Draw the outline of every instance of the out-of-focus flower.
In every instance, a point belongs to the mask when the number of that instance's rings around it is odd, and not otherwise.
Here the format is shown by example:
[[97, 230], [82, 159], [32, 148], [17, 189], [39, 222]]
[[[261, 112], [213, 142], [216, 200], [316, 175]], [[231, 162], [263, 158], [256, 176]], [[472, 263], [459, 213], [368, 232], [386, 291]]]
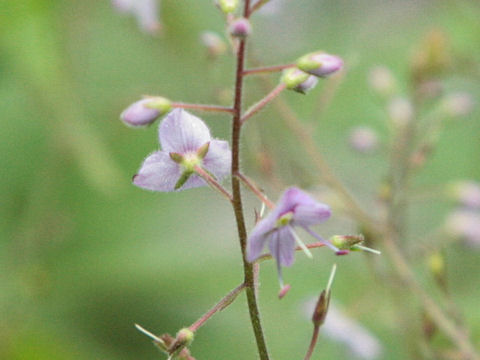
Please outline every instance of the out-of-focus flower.
[[112, 0], [112, 3], [115, 8], [121, 12], [128, 13], [132, 15], [136, 18], [140, 28], [144, 31], [153, 34], [158, 32], [161, 28], [161, 23], [159, 19], [159, 12], [157, 0]]
[[306, 249], [305, 245], [301, 241], [296, 234], [294, 228], [297, 226], [302, 228], [310, 234], [337, 252], [338, 249], [309, 228], [312, 226], [322, 223], [330, 217], [331, 213], [329, 206], [319, 202], [314, 199], [309, 195], [296, 187], [291, 187], [286, 190], [281, 197], [276, 206], [269, 215], [257, 223], [253, 230], [252, 230], [248, 239], [247, 260], [252, 262], [261, 256], [263, 248], [267, 244], [272, 255], [276, 260], [280, 283], [283, 288], [281, 272], [281, 266], [290, 266], [294, 263], [295, 243], [297, 242]]
[[411, 103], [408, 99], [402, 97], [399, 97], [392, 99], [388, 106], [388, 112], [390, 119], [395, 126], [399, 127], [403, 127], [409, 123], [413, 120], [413, 107]]
[[216, 57], [225, 53], [227, 49], [227, 47], [225, 43], [220, 36], [216, 33], [212, 31], [204, 31], [200, 37], [202, 44], [207, 48], [208, 54], [212, 57]]
[[250, 35], [252, 30], [251, 27], [250, 21], [244, 17], [233, 20], [229, 27], [229, 32], [231, 36], [241, 38], [245, 38]]
[[378, 146], [378, 139], [377, 135], [375, 131], [369, 127], [364, 126], [360, 126], [352, 129], [349, 136], [349, 143], [352, 148], [357, 151], [363, 153], [370, 153], [376, 150]]
[[449, 215], [446, 221], [445, 226], [446, 230], [450, 235], [465, 241], [467, 245], [469, 245], [476, 248], [480, 248], [480, 214], [472, 211], [464, 210], [456, 210]]
[[368, 82], [373, 91], [375, 91], [378, 95], [386, 97], [394, 94], [397, 86], [396, 81], [391, 71], [386, 67], [382, 66], [378, 66], [371, 69], [368, 78]]
[[299, 69], [307, 73], [320, 77], [325, 77], [334, 73], [340, 70], [343, 66], [343, 61], [340, 57], [319, 51], [317, 52], [311, 53], [303, 56], [297, 61], [297, 65]]
[[473, 181], [458, 181], [453, 183], [448, 186], [448, 194], [456, 201], [460, 204], [466, 207], [474, 209], [476, 208], [480, 208], [480, 183]]
[[228, 14], [235, 12], [239, 5], [239, 0], [215, 0], [216, 4], [220, 9], [223, 13]]
[[259, 15], [260, 14], [267, 16], [270, 16], [279, 14], [285, 6], [286, 0], [270, 0], [264, 5], [263, 5], [259, 11]]
[[212, 139], [208, 128], [202, 120], [182, 109], [175, 109], [167, 115], [160, 125], [159, 130], [159, 139], [162, 149], [149, 155], [144, 161], [138, 173], [132, 180], [135, 185], [148, 190], [167, 192], [177, 190], [181, 190], [208, 185], [205, 181], [195, 173], [195, 167], [200, 166], [219, 180], [223, 178], [229, 173], [231, 164], [231, 152], [227, 141]]
[[447, 116], [454, 117], [459, 117], [468, 115], [473, 109], [474, 105], [474, 101], [472, 96], [468, 93], [453, 93], [448, 95], [442, 100], [441, 107]]
[[[329, 305], [328, 315], [325, 322], [322, 326], [322, 332], [328, 337], [334, 341], [341, 343], [348, 349], [352, 357], [356, 359], [372, 360], [379, 359], [383, 352], [381, 342], [371, 332], [359, 323], [342, 312], [334, 302]], [[312, 298], [305, 306], [305, 315], [310, 316], [316, 304], [316, 299]]]
[[161, 97], [154, 97], [150, 98], [146, 98], [138, 101], [132, 104], [126, 109], [122, 113], [120, 116], [121, 120], [126, 124], [132, 127], [149, 125], [155, 121], [158, 117], [165, 114], [171, 110], [171, 103], [168, 99]]

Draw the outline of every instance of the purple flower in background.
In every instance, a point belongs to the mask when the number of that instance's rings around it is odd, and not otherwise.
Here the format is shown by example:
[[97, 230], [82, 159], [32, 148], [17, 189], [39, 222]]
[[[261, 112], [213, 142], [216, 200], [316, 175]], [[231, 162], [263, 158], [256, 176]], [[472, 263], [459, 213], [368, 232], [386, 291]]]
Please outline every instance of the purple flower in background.
[[300, 227], [332, 249], [339, 251], [337, 248], [310, 229], [311, 226], [322, 223], [330, 217], [331, 213], [329, 206], [322, 203], [318, 202], [309, 195], [296, 187], [291, 187], [286, 190], [278, 202], [274, 210], [266, 217], [257, 223], [249, 236], [248, 241], [247, 260], [251, 263], [261, 256], [263, 248], [267, 243], [272, 256], [276, 259], [280, 282], [282, 287], [281, 266], [291, 266], [294, 261], [295, 243], [298, 242], [305, 250], [306, 248], [296, 234], [294, 228], [296, 226]]
[[144, 161], [138, 173], [132, 180], [135, 185], [148, 190], [168, 192], [203, 186], [208, 184], [195, 173], [195, 167], [200, 166], [219, 181], [229, 173], [231, 164], [231, 152], [227, 141], [212, 139], [208, 128], [202, 120], [182, 109], [175, 109], [169, 113], [161, 123], [159, 129], [159, 139], [162, 149], [149, 155]]
[[144, 31], [152, 34], [158, 32], [161, 27], [161, 23], [159, 19], [159, 12], [158, 7], [157, 0], [112, 0], [112, 3], [115, 8], [121, 12], [126, 13], [130, 13], [136, 18], [140, 28]]

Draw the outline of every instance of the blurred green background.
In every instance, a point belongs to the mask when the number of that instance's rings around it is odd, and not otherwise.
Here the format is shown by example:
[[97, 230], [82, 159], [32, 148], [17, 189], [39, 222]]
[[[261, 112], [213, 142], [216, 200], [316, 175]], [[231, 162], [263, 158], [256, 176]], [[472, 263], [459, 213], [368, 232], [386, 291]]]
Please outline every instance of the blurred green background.
[[[129, 129], [118, 120], [121, 110], [144, 94], [163, 95], [180, 102], [217, 103], [233, 82], [233, 59], [229, 54], [212, 62], [199, 41], [201, 31], [212, 30], [223, 34], [224, 20], [210, 0], [161, 0], [162, 35], [153, 37], [139, 30], [133, 17], [119, 15], [108, 1], [1, 0], [0, 5], [0, 94], [1, 114], [0, 169], [0, 359], [149, 359], [164, 358], [132, 325], [137, 322], [155, 333], [174, 332], [192, 323], [241, 280], [241, 263], [231, 208], [207, 187], [173, 194], [149, 193], [129, 184], [144, 157], [158, 147], [156, 125], [144, 130]], [[388, 65], [406, 90], [409, 58], [426, 33], [434, 28], [444, 32], [462, 65], [444, 80], [448, 89], [469, 92], [477, 101], [480, 93], [480, 4], [476, 1], [388, 1], [305, 0], [284, 2], [277, 15], [255, 15], [250, 54], [265, 64], [286, 63], [309, 51], [323, 49], [345, 58], [348, 71], [329, 108], [317, 116], [319, 98], [326, 89], [323, 83], [308, 96], [287, 93], [285, 97], [302, 119], [320, 123], [314, 135], [338, 174], [364, 202], [371, 204], [378, 180], [388, 169], [387, 159], [382, 153], [366, 158], [350, 152], [346, 139], [350, 127], [361, 124], [373, 126], [385, 141], [385, 113], [367, 86], [367, 74], [374, 65]], [[403, 359], [411, 357], [408, 345], [413, 339], [402, 330], [395, 301], [369, 271], [367, 257], [360, 254], [339, 259], [321, 249], [311, 262], [299, 253], [295, 267], [285, 270], [286, 280], [294, 286], [285, 300], [277, 301], [277, 281], [273, 262], [262, 267], [260, 300], [268, 342], [274, 359], [303, 358], [312, 329], [304, 305], [324, 287], [333, 261], [340, 265], [334, 287], [334, 301], [375, 335], [383, 345], [382, 359]], [[245, 131], [243, 168], [258, 182], [269, 188], [255, 156], [260, 144], [278, 157], [278, 175], [286, 184], [311, 184], [316, 181], [301, 152], [272, 107], [260, 115]], [[449, 125], [431, 162], [417, 180], [423, 187], [460, 179], [480, 179], [480, 112], [476, 107], [471, 115]], [[255, 359], [255, 348], [243, 296], [199, 331], [191, 350], [196, 359]], [[478, 252], [455, 245], [447, 252], [453, 297], [464, 314], [475, 342], [480, 343], [479, 270]], [[441, 223], [450, 204], [442, 202], [426, 203], [416, 209], [415, 229], [420, 236]], [[314, 359], [351, 359], [347, 347], [322, 336]], [[202, 115], [217, 138], [229, 138], [229, 120], [226, 115]], [[354, 231], [351, 223], [339, 215], [319, 230], [326, 236]], [[247, 82], [246, 100], [249, 104], [262, 95], [261, 86], [251, 78]], [[255, 200], [247, 193], [247, 217], [252, 223]], [[419, 312], [414, 302], [407, 295], [403, 301], [410, 301], [413, 317]], [[419, 260], [418, 273], [426, 278], [424, 265]], [[271, 189], [272, 199], [279, 195]]]

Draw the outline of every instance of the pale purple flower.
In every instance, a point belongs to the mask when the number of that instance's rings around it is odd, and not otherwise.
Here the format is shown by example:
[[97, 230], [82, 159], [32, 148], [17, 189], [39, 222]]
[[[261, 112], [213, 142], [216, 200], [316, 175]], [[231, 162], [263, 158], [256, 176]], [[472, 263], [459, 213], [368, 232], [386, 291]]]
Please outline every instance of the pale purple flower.
[[150, 33], [155, 33], [159, 31], [161, 27], [161, 24], [159, 18], [159, 12], [157, 0], [112, 0], [113, 6], [118, 10], [124, 13], [130, 13], [136, 18], [140, 28], [144, 31]]
[[148, 190], [168, 192], [203, 186], [208, 184], [195, 173], [194, 167], [198, 166], [204, 169], [219, 181], [229, 173], [231, 164], [231, 152], [227, 141], [212, 139], [208, 128], [202, 120], [182, 109], [175, 109], [168, 114], [159, 126], [159, 139], [162, 149], [151, 154], [144, 161], [138, 173], [132, 180], [135, 185]]
[[120, 116], [121, 120], [126, 124], [133, 127], [150, 125], [152, 123], [160, 116], [165, 114], [171, 110], [171, 102], [167, 99], [160, 97], [153, 98], [146, 98], [135, 102], [122, 112]]
[[342, 59], [337, 56], [318, 51], [318, 52], [308, 54], [303, 56], [297, 61], [297, 65], [299, 69], [312, 75], [319, 77], [326, 77], [342, 69], [344, 64]]
[[372, 128], [365, 126], [359, 126], [352, 129], [349, 136], [349, 143], [352, 148], [357, 151], [363, 153], [370, 153], [377, 149], [378, 145], [378, 138], [376, 132]]
[[310, 227], [321, 223], [330, 218], [331, 212], [329, 206], [319, 202], [314, 199], [309, 195], [296, 187], [291, 187], [286, 190], [271, 213], [266, 217], [258, 222], [250, 234], [248, 241], [247, 260], [251, 263], [261, 256], [263, 248], [267, 244], [272, 255], [276, 260], [281, 284], [281, 266], [291, 266], [294, 261], [295, 243], [300, 241], [293, 228], [297, 226], [302, 228], [310, 234], [336, 251], [338, 251], [338, 249], [311, 230]]

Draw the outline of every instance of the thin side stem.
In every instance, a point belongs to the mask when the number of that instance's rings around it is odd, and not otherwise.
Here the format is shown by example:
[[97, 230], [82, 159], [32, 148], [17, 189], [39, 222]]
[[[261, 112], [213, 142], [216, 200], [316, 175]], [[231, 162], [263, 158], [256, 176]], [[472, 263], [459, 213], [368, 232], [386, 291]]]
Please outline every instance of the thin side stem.
[[[242, 74], [244, 69], [246, 40], [242, 39], [239, 44], [236, 59], [235, 89], [234, 102], [234, 110], [232, 122], [232, 165], [231, 169], [232, 181], [232, 194], [233, 198], [232, 203], [236, 221], [242, 257], [244, 273], [244, 281], [246, 288], [246, 294], [250, 318], [256, 341], [259, 357], [262, 360], [269, 360], [269, 356], [262, 328], [259, 310], [257, 302], [254, 269], [253, 264], [249, 263], [246, 258], [247, 234], [243, 210], [240, 184], [240, 180], [235, 176], [240, 170], [240, 141], [241, 129], [243, 77]], [[250, 7], [250, 0], [245, 0], [243, 14], [248, 19]]]
[[190, 109], [203, 111], [210, 112], [215, 112], [232, 113], [233, 115], [234, 109], [230, 107], [228, 107], [215, 105], [197, 104], [185, 103], [177, 102], [173, 102], [171, 105], [172, 107], [177, 108]]
[[316, 344], [318, 340], [319, 331], [320, 327], [316, 325], [314, 325], [314, 328], [310, 344], [307, 352], [304, 358], [304, 360], [310, 360], [311, 357], [315, 348]]
[[[316, 243], [305, 244], [305, 247], [309, 249], [319, 248], [327, 245], [323, 242], [314, 242]], [[274, 259], [272, 258], [274, 257], [270, 254], [263, 254], [265, 255], [261, 255], [256, 261], [256, 263], [266, 260]], [[295, 246], [295, 251], [303, 251], [303, 249], [301, 246], [297, 246], [296, 248]]]
[[277, 72], [290, 68], [296, 67], [296, 64], [286, 64], [282, 65], [276, 65], [270, 66], [260, 67], [249, 69], [244, 70], [242, 74], [244, 76], [262, 74], [268, 73]]
[[248, 17], [249, 16], [254, 13], [254, 12], [258, 10], [264, 5], [270, 1], [271, 0], [258, 0], [251, 8], [248, 13]]
[[245, 114], [242, 116], [241, 120], [241, 124], [245, 123], [248, 119], [254, 115], [259, 111], [265, 107], [269, 103], [279, 95], [282, 91], [286, 89], [286, 84], [282, 83], [278, 85], [277, 85], [272, 91], [259, 101], [247, 110]]
[[233, 202], [233, 198], [231, 194], [219, 183], [207, 172], [202, 168], [200, 166], [196, 165], [194, 168], [195, 172], [200, 176], [213, 188], [219, 192], [225, 197], [232, 203]]
[[234, 175], [236, 176], [254, 193], [265, 205], [271, 209], [275, 207], [274, 203], [270, 201], [256, 185], [246, 176], [241, 173], [238, 173]]
[[245, 285], [246, 284], [242, 283], [230, 292], [223, 298], [211, 309], [193, 324], [188, 328], [193, 332], [197, 331], [200, 327], [216, 313], [223, 310], [233, 302], [240, 293], [242, 291], [245, 289]]

